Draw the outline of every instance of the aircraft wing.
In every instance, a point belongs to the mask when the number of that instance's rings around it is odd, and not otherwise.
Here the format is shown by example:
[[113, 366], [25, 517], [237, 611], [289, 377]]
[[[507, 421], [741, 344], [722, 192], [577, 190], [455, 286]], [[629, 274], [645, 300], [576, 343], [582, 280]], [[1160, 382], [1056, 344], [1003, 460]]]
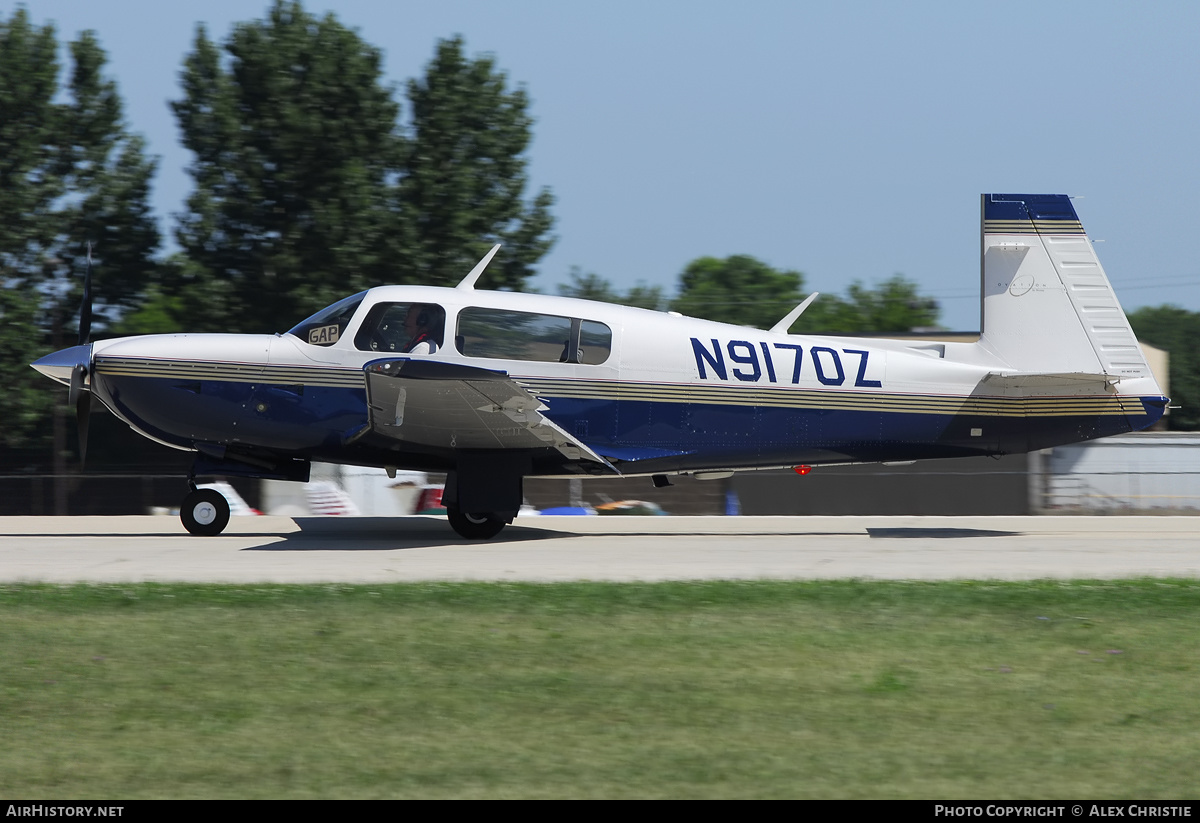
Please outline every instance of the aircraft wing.
[[504, 372], [435, 361], [397, 358], [373, 361], [364, 367], [370, 416], [370, 430], [386, 437], [421, 445], [457, 449], [529, 449], [554, 448], [569, 459], [594, 461], [619, 474], [612, 464], [542, 414], [548, 407]]

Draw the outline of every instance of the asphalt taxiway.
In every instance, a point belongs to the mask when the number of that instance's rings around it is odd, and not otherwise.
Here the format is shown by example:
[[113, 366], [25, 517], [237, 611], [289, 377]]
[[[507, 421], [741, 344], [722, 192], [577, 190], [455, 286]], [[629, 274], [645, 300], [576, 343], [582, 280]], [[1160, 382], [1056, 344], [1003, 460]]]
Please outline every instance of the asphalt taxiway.
[[1159, 577], [1200, 577], [1200, 517], [523, 517], [490, 542], [468, 542], [453, 534], [444, 518], [315, 518], [235, 517], [220, 537], [191, 537], [174, 517], [0, 517], [0, 582], [192, 582], [359, 583], [434, 580], [480, 580], [503, 581], [880, 578], [885, 579], [1001, 579]]

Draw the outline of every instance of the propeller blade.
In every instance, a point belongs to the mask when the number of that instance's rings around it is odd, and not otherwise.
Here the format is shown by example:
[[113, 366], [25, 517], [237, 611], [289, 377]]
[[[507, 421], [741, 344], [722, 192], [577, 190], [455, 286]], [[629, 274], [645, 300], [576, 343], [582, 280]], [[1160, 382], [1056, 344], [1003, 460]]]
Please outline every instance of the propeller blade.
[[76, 406], [76, 415], [78, 436], [80, 452], [80, 463], [81, 467], [85, 464], [90, 416], [91, 394], [85, 391], [79, 394]]
[[88, 246], [88, 253], [83, 295], [80, 310], [79, 345], [85, 345], [90, 342], [90, 331], [92, 315], [92, 247], [89, 241]]
[[81, 467], [84, 462], [86, 455], [87, 438], [90, 419], [91, 394], [89, 389], [84, 386], [88, 368], [82, 364], [76, 364], [71, 372], [68, 401], [75, 408], [81, 460]]
[[68, 403], [72, 406], [77, 406], [79, 397], [85, 393], [84, 383], [87, 374], [87, 370], [85, 366], [81, 364], [77, 364], [72, 368], [70, 377]]

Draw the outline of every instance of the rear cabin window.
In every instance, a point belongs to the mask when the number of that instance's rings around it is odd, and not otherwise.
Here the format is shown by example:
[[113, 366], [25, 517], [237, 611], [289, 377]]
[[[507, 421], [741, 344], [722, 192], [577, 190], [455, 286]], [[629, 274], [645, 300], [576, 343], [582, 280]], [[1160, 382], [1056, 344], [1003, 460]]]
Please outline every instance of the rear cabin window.
[[531, 361], [600, 364], [607, 360], [611, 351], [611, 330], [604, 323], [561, 316], [478, 308], [468, 308], [460, 312], [455, 341], [458, 351], [465, 356], [487, 358]]

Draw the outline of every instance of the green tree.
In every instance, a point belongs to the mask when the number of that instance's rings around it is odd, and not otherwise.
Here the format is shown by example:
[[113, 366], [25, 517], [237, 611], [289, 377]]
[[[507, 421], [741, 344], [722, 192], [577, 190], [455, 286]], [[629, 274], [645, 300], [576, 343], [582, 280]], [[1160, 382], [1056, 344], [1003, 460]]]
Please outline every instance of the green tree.
[[1169, 428], [1176, 430], [1200, 430], [1200, 312], [1192, 312], [1170, 304], [1157, 307], [1143, 307], [1127, 316], [1138, 340], [1169, 352], [1169, 393], [1173, 404], [1181, 407], [1171, 410], [1167, 418]]
[[95, 245], [98, 324], [118, 315], [121, 309], [137, 305], [156, 268], [153, 256], [160, 239], [147, 202], [154, 163], [145, 157], [143, 140], [126, 132], [116, 85], [101, 74], [106, 58], [93, 32], [84, 32], [70, 46], [72, 62], [64, 100], [58, 100], [60, 67], [57, 61], [57, 40], [52, 26], [33, 27], [25, 10], [20, 8], [9, 22], [0, 22], [0, 258], [5, 287], [35, 287], [42, 296], [45, 316], [63, 318], [79, 304], [88, 241]]
[[[441, 42], [423, 80], [408, 83], [413, 118], [407, 137], [398, 122], [400, 108], [381, 78], [381, 53], [329, 14], [319, 20], [305, 12], [300, 2], [276, 0], [265, 20], [239, 24], [219, 48], [200, 26], [183, 71], [184, 98], [172, 104], [186, 145], [196, 156], [189, 170], [196, 184], [176, 232], [184, 257], [171, 263], [163, 295], [182, 296], [198, 327], [248, 331], [276, 331], [351, 292], [382, 283], [456, 284], [494, 242], [505, 244], [483, 282], [505, 288], [520, 288], [549, 245], [551, 193], [543, 189], [529, 205], [522, 201], [531, 121], [524, 90], [509, 91], [490, 58], [465, 59], [460, 38]], [[172, 313], [169, 296], [157, 308]]]
[[528, 96], [523, 88], [507, 91], [507, 79], [490, 57], [465, 58], [461, 36], [440, 42], [423, 78], [407, 83], [412, 119], [411, 134], [401, 172], [400, 209], [406, 247], [404, 257], [410, 278], [431, 285], [457, 284], [494, 242], [504, 246], [480, 282], [493, 288], [520, 289], [552, 244], [551, 191], [544, 188], [527, 204], [523, 199], [527, 181], [525, 152], [531, 140], [532, 119], [528, 113]]
[[42, 302], [34, 289], [6, 287], [0, 289], [0, 377], [6, 389], [0, 395], [0, 413], [4, 419], [4, 426], [0, 428], [0, 443], [8, 448], [44, 443], [49, 433], [47, 424], [55, 399], [65, 399], [63, 392], [56, 392], [53, 384], [29, 367], [30, 363], [48, 352], [47, 337], [36, 321], [42, 314]]
[[57, 221], [45, 219], [64, 192], [59, 106], [53, 101], [58, 91], [57, 39], [52, 26], [32, 27], [26, 9], [20, 8], [10, 21], [0, 22], [0, 192], [0, 256], [7, 288], [17, 279], [24, 281], [37, 276], [47, 265], [50, 250], [59, 231]]
[[769, 328], [786, 315], [802, 298], [804, 275], [794, 271], [779, 271], [748, 255], [736, 255], [723, 259], [703, 257], [690, 262], [679, 277], [679, 295], [673, 302], [671, 308], [686, 315], [758, 328]]
[[848, 288], [846, 298], [822, 294], [795, 324], [798, 330], [808, 333], [905, 333], [924, 328], [936, 327], [940, 309], [936, 300], [918, 294], [917, 285], [900, 275], [896, 275], [871, 289], [856, 281]]
[[607, 280], [594, 273], [585, 273], [577, 266], [572, 266], [569, 272], [570, 283], [557, 286], [558, 293], [563, 296], [597, 301], [662, 311], [667, 302], [660, 287], [639, 283], [622, 294]]
[[64, 165], [66, 191], [72, 196], [59, 203], [64, 224], [61, 231], [62, 246], [55, 253], [61, 264], [55, 275], [71, 284], [67, 300], [73, 308], [79, 304], [80, 273], [86, 268], [86, 239], [93, 242], [95, 300], [101, 326], [118, 318], [122, 313], [141, 304], [159, 269], [155, 254], [161, 238], [149, 204], [150, 188], [156, 162], [146, 157], [144, 139], [126, 132], [116, 83], [103, 79], [102, 68], [107, 59], [92, 32], [85, 32], [71, 46], [73, 65], [69, 86], [71, 100], [61, 112], [64, 120], [61, 132], [66, 139]]
[[395, 174], [402, 146], [397, 124], [399, 108], [382, 79], [381, 53], [329, 14], [318, 20], [304, 11], [300, 3], [276, 1], [265, 20], [238, 24], [224, 45], [225, 58], [200, 25], [182, 75], [184, 98], [172, 104], [186, 146], [196, 157], [189, 170], [196, 184], [176, 234], [187, 259], [174, 266], [171, 288], [182, 292], [199, 325], [226, 330], [277, 331], [341, 297], [390, 279], [395, 248], [389, 237], [394, 206], [389, 177]]
[[[679, 296], [672, 303], [672, 309], [691, 316], [760, 328], [772, 328], [804, 298], [804, 275], [794, 271], [779, 271], [750, 256], [736, 255], [723, 259], [705, 257], [692, 261], [680, 276]], [[897, 274], [872, 289], [857, 281], [850, 286], [845, 297], [822, 294], [793, 325], [792, 331], [799, 333], [899, 333], [936, 325], [940, 307], [934, 299], [919, 295], [916, 284]]]
[[6, 420], [0, 440], [10, 446], [48, 439], [47, 415], [54, 386], [27, 367], [33, 356], [75, 341], [75, 327], [71, 320], [80, 302], [87, 243], [95, 244], [95, 324], [97, 332], [140, 304], [155, 275], [158, 234], [147, 203], [154, 163], [145, 157], [143, 140], [126, 132], [116, 85], [102, 76], [106, 58], [93, 32], [83, 32], [70, 46], [71, 68], [61, 89], [57, 39], [53, 26], [33, 26], [25, 9], [18, 9], [9, 21], [0, 21], [0, 280], [5, 296], [0, 302], [0, 322], [4, 327], [0, 348], [6, 391], [0, 395], [0, 412]]
[[37, 279], [46, 270], [53, 271], [51, 252], [59, 232], [56, 220], [46, 219], [64, 193], [60, 140], [57, 130], [59, 114], [54, 98], [58, 89], [57, 39], [52, 27], [32, 27], [25, 9], [18, 9], [10, 21], [0, 21], [0, 275], [0, 376], [7, 390], [0, 394], [0, 413], [5, 421], [0, 437], [7, 448], [25, 444], [51, 407], [49, 385], [27, 365], [45, 350], [48, 336], [40, 325], [46, 313], [37, 289]]

